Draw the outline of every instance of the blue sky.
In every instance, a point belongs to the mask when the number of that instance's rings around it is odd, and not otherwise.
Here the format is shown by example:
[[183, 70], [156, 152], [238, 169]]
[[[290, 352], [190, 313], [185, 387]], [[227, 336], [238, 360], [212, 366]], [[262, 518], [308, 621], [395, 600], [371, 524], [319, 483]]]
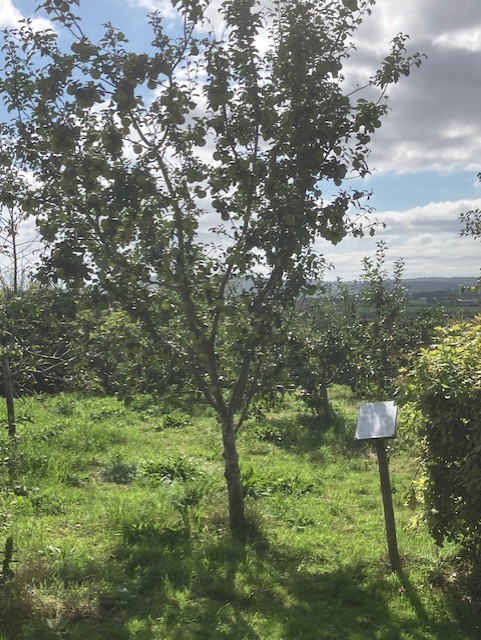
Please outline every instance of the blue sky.
[[[371, 163], [373, 172], [364, 185], [373, 190], [372, 204], [376, 207], [376, 217], [386, 224], [386, 229], [378, 232], [375, 239], [347, 239], [334, 248], [327, 243], [318, 247], [335, 266], [330, 275], [353, 279], [360, 274], [362, 257], [374, 252], [376, 239], [387, 241], [389, 261], [404, 258], [406, 277], [478, 275], [481, 264], [481, 243], [473, 239], [459, 237], [459, 212], [481, 206], [481, 185], [476, 178], [481, 166], [481, 4], [478, 0], [422, 0], [377, 0], [372, 16], [363, 24], [356, 39], [357, 50], [352, 57], [347, 79], [352, 83], [364, 77], [388, 51], [390, 39], [400, 32], [409, 33], [409, 50], [426, 52], [427, 59], [420, 69], [389, 91], [390, 114], [373, 140]], [[136, 48], [143, 49], [150, 39], [145, 16], [149, 10], [160, 9], [171, 15], [170, 3], [166, 0], [81, 0], [81, 13], [88, 32], [94, 37], [101, 23], [109, 21], [124, 31]], [[37, 3], [33, 0], [0, 0], [0, 27], [14, 25], [20, 18], [32, 15]]]

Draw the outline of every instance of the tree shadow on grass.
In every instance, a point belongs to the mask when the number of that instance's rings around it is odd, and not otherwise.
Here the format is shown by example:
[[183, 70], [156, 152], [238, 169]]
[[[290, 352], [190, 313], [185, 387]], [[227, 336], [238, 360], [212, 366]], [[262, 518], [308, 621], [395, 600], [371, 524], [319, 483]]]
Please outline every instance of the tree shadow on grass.
[[[48, 640], [60, 637], [70, 640], [158, 640], [162, 637], [172, 640], [260, 640], [281, 638], [285, 640], [332, 640], [340, 638], [366, 640], [376, 637], [385, 640], [408, 637], [413, 640], [462, 638], [468, 640], [480, 638], [475, 623], [464, 608], [458, 609], [461, 619], [455, 622], [447, 615], [445, 620], [431, 620], [407, 575], [397, 579], [389, 575], [383, 567], [374, 568], [361, 563], [342, 565], [333, 570], [331, 564], [307, 562], [301, 552], [286, 547], [274, 548], [258, 540], [243, 546], [231, 540], [227, 534], [191, 532], [179, 524], [178, 528], [161, 529], [147, 526], [135, 532], [127, 531], [108, 561], [117, 565], [110, 582], [99, 587], [96, 611], [90, 616], [66, 612], [51, 628], [35, 611], [23, 611], [23, 617], [15, 621], [7, 610], [8, 627], [0, 625], [1, 640]], [[67, 559], [57, 579], [72, 580], [74, 570]], [[448, 610], [457, 609], [452, 602], [445, 602]]]
[[224, 532], [192, 530], [179, 520], [177, 525], [163, 528], [149, 524], [126, 527], [115, 549], [105, 561], [111, 568], [96, 567], [101, 580], [95, 581], [95, 566], [89, 566], [82, 569], [68, 557], [55, 575], [64, 588], [89, 576], [92, 590], [96, 591], [95, 606], [82, 612], [65, 606], [57, 616], [39, 610], [38, 605], [23, 596], [18, 579], [2, 586], [3, 617], [0, 623], [0, 640], [51, 640], [60, 637], [70, 640], [146, 640], [281, 640], [336, 640], [340, 638], [360, 640], [409, 638], [413, 640], [455, 640], [479, 640], [478, 619], [468, 607], [446, 594], [444, 615], [428, 613], [407, 574], [395, 577], [382, 566], [374, 567], [362, 562], [334, 565], [323, 557], [316, 563], [301, 551], [285, 546], [272, 548], [260, 535], [244, 546], [235, 542]]
[[249, 436], [260, 441], [269, 442], [280, 448], [302, 454], [314, 453], [322, 447], [327, 446], [338, 455], [351, 456], [365, 449], [365, 445], [354, 441], [356, 419], [333, 408], [329, 418], [314, 415], [310, 413], [296, 413], [269, 418], [253, 427], [250, 431]]
[[481, 567], [462, 556], [462, 551], [459, 555], [448, 557], [431, 571], [429, 578], [430, 584], [437, 589], [441, 589], [446, 596], [446, 604], [452, 618], [463, 621], [463, 630], [467, 638], [481, 638]]

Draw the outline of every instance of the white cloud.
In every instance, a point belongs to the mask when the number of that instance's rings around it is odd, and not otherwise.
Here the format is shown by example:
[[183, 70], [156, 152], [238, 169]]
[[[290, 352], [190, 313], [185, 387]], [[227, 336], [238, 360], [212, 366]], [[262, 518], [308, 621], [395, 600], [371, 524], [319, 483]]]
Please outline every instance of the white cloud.
[[390, 39], [400, 31], [411, 35], [407, 45], [410, 52], [421, 51], [427, 55], [427, 60], [407, 78], [401, 78], [400, 82], [388, 91], [391, 111], [373, 140], [372, 165], [380, 172], [390, 171], [400, 173], [422, 170], [451, 171], [466, 169], [476, 171], [481, 168], [481, 122], [479, 115], [481, 76], [481, 3], [477, 0], [459, 0], [455, 3], [432, 0], [378, 0], [371, 15], [361, 27], [356, 38], [357, 52], [352, 59], [354, 68], [350, 73], [353, 78], [356, 72], [365, 76], [367, 69], [374, 68], [384, 54]]
[[386, 267], [391, 270], [394, 261], [401, 257], [405, 263], [404, 277], [441, 276], [449, 277], [464, 276], [476, 276], [481, 266], [481, 255], [479, 242], [470, 237], [459, 237], [460, 228], [459, 213], [475, 208], [481, 208], [481, 199], [449, 202], [434, 202], [425, 206], [415, 207], [405, 212], [389, 211], [376, 213], [376, 217], [386, 223], [386, 228], [378, 230], [374, 238], [347, 238], [335, 248], [325, 243], [319, 247], [328, 261], [334, 264], [335, 270], [329, 273], [330, 279], [340, 276], [344, 279], [357, 279], [362, 271], [362, 258], [374, 254], [376, 242], [383, 240], [387, 245]]
[[457, 49], [464, 49], [471, 52], [481, 52], [481, 25], [473, 28], [444, 33], [433, 40], [433, 45], [443, 47]]
[[16, 8], [13, 4], [11, 0], [0, 0], [0, 27], [11, 27], [16, 25], [23, 17], [21, 13]]
[[[12, 0], [0, 0], [0, 28], [8, 28], [17, 26], [19, 22], [25, 18], [25, 17], [15, 6]], [[41, 17], [34, 17], [32, 20], [32, 27], [37, 30], [53, 29], [53, 25], [48, 19]]]
[[169, 18], [173, 18], [178, 15], [177, 11], [174, 8], [169, 0], [128, 0], [128, 4], [133, 7], [145, 9], [149, 12], [154, 12], [158, 11], [162, 13], [165, 17]]

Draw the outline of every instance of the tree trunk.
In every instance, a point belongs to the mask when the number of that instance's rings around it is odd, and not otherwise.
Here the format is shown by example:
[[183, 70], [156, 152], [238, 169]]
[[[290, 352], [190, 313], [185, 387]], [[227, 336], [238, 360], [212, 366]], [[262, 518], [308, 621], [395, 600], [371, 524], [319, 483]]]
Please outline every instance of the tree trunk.
[[0, 573], [0, 580], [5, 583], [12, 579], [15, 575], [10, 566], [12, 562], [13, 554], [13, 537], [8, 537], [6, 541], [5, 546], [4, 558], [2, 564], [2, 569]]
[[244, 498], [241, 480], [239, 462], [236, 444], [236, 437], [233, 418], [225, 418], [222, 422], [223, 448], [223, 454], [225, 465], [225, 477], [227, 484], [230, 528], [233, 536], [239, 541], [244, 542], [246, 538], [246, 525], [244, 507]]
[[324, 417], [329, 420], [331, 416], [331, 410], [329, 398], [328, 393], [328, 385], [327, 378], [328, 377], [324, 376], [320, 383], [321, 399], [323, 410]]
[[2, 356], [2, 367], [4, 382], [4, 390], [7, 409], [8, 435], [13, 438], [16, 434], [15, 408], [14, 403], [13, 384], [9, 360], [7, 351], [5, 351]]

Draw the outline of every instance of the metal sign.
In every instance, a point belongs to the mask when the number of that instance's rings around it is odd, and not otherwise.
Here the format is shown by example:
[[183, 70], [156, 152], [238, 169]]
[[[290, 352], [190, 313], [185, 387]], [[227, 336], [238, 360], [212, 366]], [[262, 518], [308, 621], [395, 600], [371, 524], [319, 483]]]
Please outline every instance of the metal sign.
[[388, 401], [384, 402], [378, 402], [361, 405], [359, 409], [356, 432], [355, 436], [356, 440], [362, 440], [384, 438], [393, 438], [396, 436], [397, 416], [398, 409], [393, 401]]

